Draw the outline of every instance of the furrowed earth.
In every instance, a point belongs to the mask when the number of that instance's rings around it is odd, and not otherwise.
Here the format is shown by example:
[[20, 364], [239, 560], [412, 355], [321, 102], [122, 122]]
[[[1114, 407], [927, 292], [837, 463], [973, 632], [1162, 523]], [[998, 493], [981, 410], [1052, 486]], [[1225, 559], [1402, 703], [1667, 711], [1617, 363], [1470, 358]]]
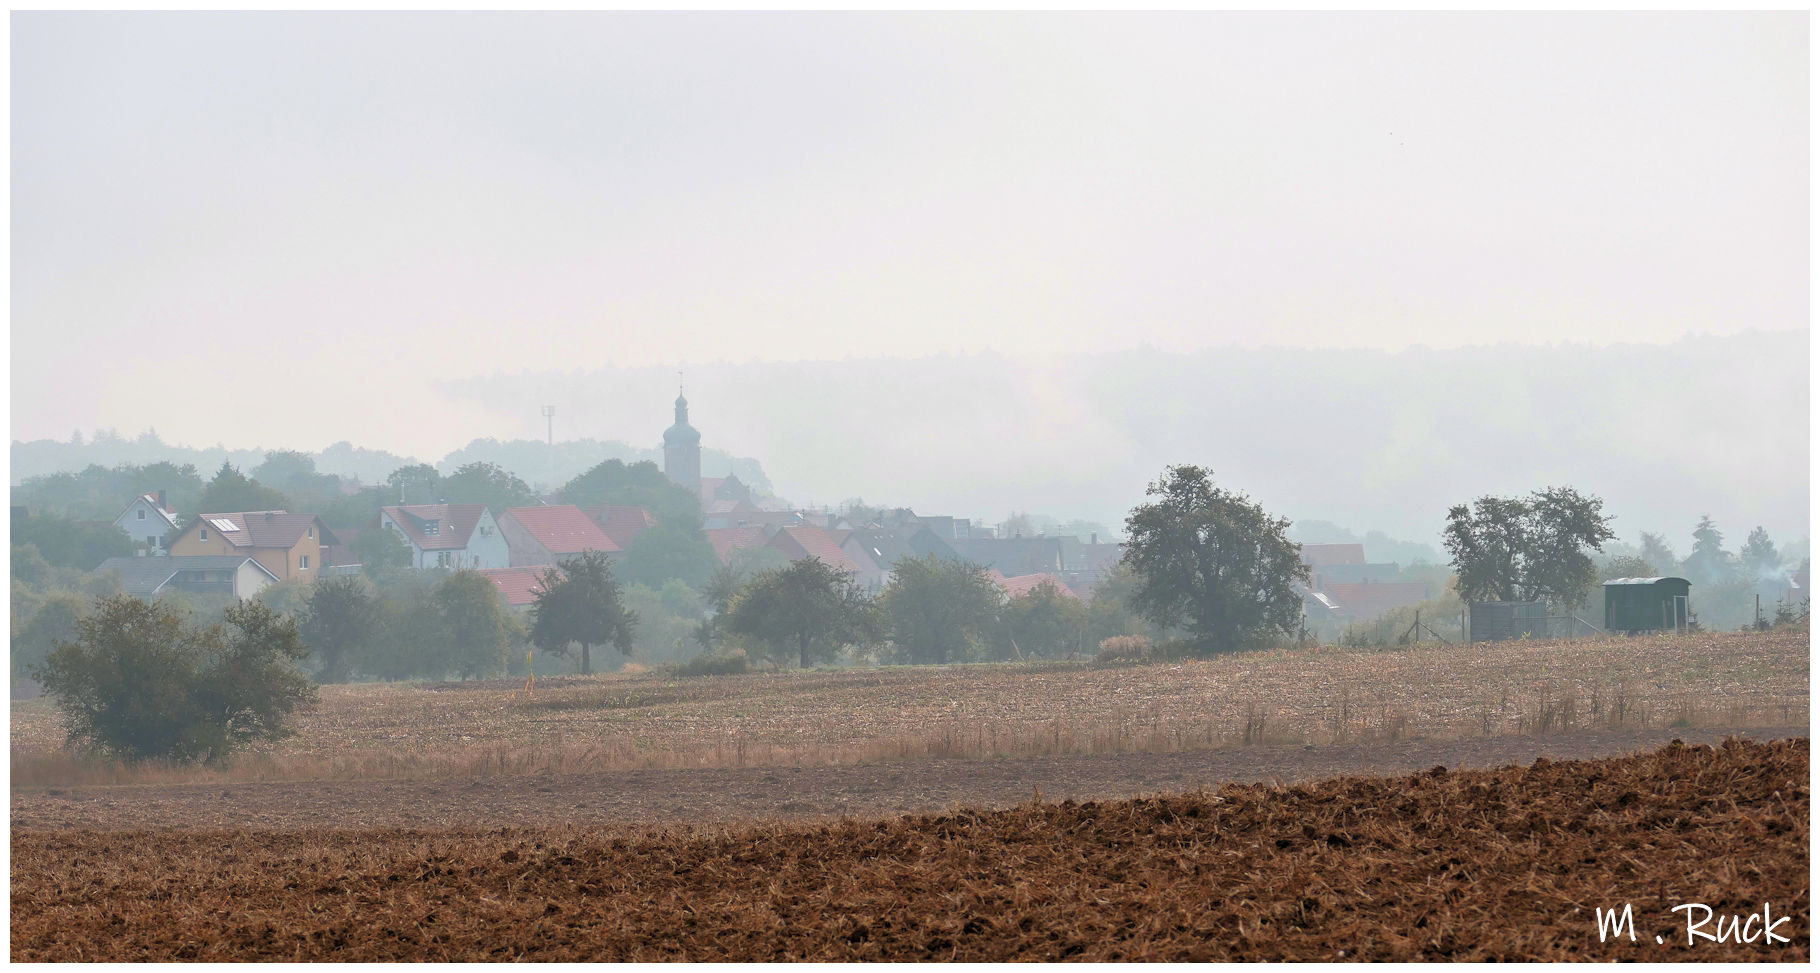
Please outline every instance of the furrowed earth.
[[[1318, 653], [1123, 667], [996, 667], [778, 674], [678, 682], [654, 674], [582, 678], [499, 701], [500, 686], [335, 687], [290, 740], [238, 769], [107, 770], [57, 757], [46, 743], [43, 701], [13, 704], [12, 927], [13, 960], [741, 960], [1806, 959], [1809, 946], [1806, 637], [1758, 635], [1534, 645], [1483, 653], [1478, 680], [1401, 682], [1436, 661], [1430, 650], [1364, 655]], [[361, 736], [350, 724], [475, 737], [505, 713], [495, 746], [532, 721], [618, 721], [636, 708], [656, 745], [521, 768], [516, 750], [479, 769], [463, 759], [331, 762], [318, 755]], [[1679, 903], [1701, 903], [1726, 917], [1773, 912], [1788, 943], [1689, 942]], [[998, 695], [993, 733], [904, 736], [933, 698], [982, 712]], [[845, 736], [716, 752], [687, 746], [691, 734], [740, 732], [775, 741], [854, 716]], [[1214, 685], [1226, 688], [1201, 736], [1166, 722]], [[1321, 688], [1291, 692], [1305, 671], [1350, 673], [1346, 717]], [[1637, 936], [1600, 939], [1593, 909], [1632, 906]], [[1107, 731], [1119, 709], [1145, 706], [1148, 729]], [[1068, 713], [1053, 708], [1032, 686], [1077, 703]], [[1264, 719], [1250, 685], [1278, 696]], [[909, 715], [875, 712], [896, 694]], [[1483, 722], [1503, 695], [1501, 724]]]

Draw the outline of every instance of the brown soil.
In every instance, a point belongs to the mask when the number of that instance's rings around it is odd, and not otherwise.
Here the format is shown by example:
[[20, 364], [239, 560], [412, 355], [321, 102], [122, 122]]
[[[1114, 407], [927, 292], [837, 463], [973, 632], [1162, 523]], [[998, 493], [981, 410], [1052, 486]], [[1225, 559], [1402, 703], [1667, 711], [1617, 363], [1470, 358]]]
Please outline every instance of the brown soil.
[[[1105, 802], [1043, 802], [886, 820], [656, 830], [568, 826], [523, 830], [403, 830], [389, 824], [442, 812], [457, 820], [516, 820], [530, 809], [584, 804], [568, 822], [605, 820], [594, 805], [643, 801], [660, 816], [680, 816], [696, 801], [713, 808], [777, 806], [787, 792], [823, 804], [827, 785], [862, 798], [859, 778], [784, 775], [752, 796], [708, 793], [747, 771], [622, 775], [518, 784], [525, 794], [491, 795], [509, 810], [487, 817], [452, 784], [435, 791], [364, 792], [321, 783], [251, 801], [215, 790], [213, 801], [270, 814], [264, 825], [316, 815], [313, 827], [282, 832], [179, 821], [181, 807], [200, 814], [204, 796], [117, 788], [108, 824], [121, 828], [138, 808], [170, 831], [37, 830], [14, 821], [11, 931], [13, 960], [964, 960], [1368, 960], [1747, 959], [1805, 960], [1809, 954], [1808, 743], [1804, 740], [1666, 747], [1649, 754], [1587, 762], [1548, 761], [1490, 771], [1425, 770], [1396, 777], [1353, 777], [1303, 785], [1233, 784], [1212, 792]], [[1091, 761], [996, 761], [920, 767], [921, 783], [882, 776], [911, 769], [857, 768], [870, 780], [927, 803], [944, 799], [931, 783], [953, 775], [977, 792], [1061, 780], [1055, 792], [1111, 786], [1123, 757], [1090, 774]], [[1434, 743], [1376, 752], [1200, 753], [1143, 756], [1143, 789], [1187, 786], [1235, 755], [1256, 761], [1248, 777], [1327, 772], [1353, 760], [1440, 762]], [[1698, 902], [1725, 916], [1771, 911], [1788, 944], [1689, 943], [1675, 904]], [[1593, 909], [1632, 905], [1638, 938], [1600, 942]], [[346, 831], [348, 808], [362, 808], [387, 824]], [[1568, 739], [1528, 744], [1558, 753], [1603, 743]], [[322, 807], [285, 810], [277, 804], [321, 794]], [[427, 800], [454, 801], [439, 811], [406, 807]], [[692, 788], [693, 798], [664, 794], [664, 786]]]

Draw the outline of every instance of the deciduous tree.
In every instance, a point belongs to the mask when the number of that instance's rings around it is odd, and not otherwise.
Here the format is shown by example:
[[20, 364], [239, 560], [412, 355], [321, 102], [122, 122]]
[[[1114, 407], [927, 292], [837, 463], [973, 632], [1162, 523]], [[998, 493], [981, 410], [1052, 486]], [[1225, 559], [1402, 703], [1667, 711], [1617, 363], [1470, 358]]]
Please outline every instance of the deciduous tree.
[[932, 554], [925, 557], [900, 559], [894, 566], [892, 580], [880, 597], [889, 636], [909, 661], [919, 664], [944, 664], [956, 657], [974, 657], [998, 624], [1004, 593], [979, 564], [944, 559]]
[[732, 606], [727, 623], [729, 630], [758, 640], [780, 651], [796, 650], [801, 668], [832, 658], [841, 645], [876, 640], [880, 628], [873, 602], [849, 574], [842, 573], [813, 557], [799, 559], [786, 568], [763, 573], [746, 585]]
[[568, 655], [572, 643], [581, 645], [581, 668], [584, 673], [591, 671], [591, 645], [613, 644], [624, 654], [630, 654], [638, 617], [624, 606], [619, 585], [606, 554], [590, 550], [564, 563], [561, 572], [547, 571], [532, 610], [531, 639], [537, 647], [553, 654]]
[[1164, 629], [1184, 622], [1192, 642], [1204, 652], [1228, 652], [1252, 646], [1277, 633], [1294, 635], [1300, 629], [1302, 606], [1295, 584], [1309, 579], [1297, 545], [1288, 539], [1289, 520], [1272, 517], [1246, 496], [1217, 488], [1206, 470], [1192, 465], [1171, 467], [1146, 492], [1155, 499], [1134, 509], [1127, 521], [1127, 546], [1123, 561], [1135, 571], [1138, 582], [1131, 598], [1134, 609]]
[[304, 605], [298, 613], [299, 634], [310, 648], [317, 663], [316, 680], [325, 683], [346, 682], [359, 660], [368, 656], [372, 642], [379, 633], [382, 619], [380, 607], [365, 582], [355, 577], [338, 576], [318, 580], [311, 587]]
[[445, 640], [442, 660], [446, 667], [463, 678], [482, 678], [504, 671], [510, 638], [503, 602], [498, 589], [489, 579], [471, 570], [456, 571], [437, 585], [433, 598], [442, 622], [441, 629]]
[[1589, 553], [1601, 551], [1604, 541], [1614, 538], [1600, 499], [1565, 487], [1537, 491], [1525, 498], [1482, 497], [1468, 505], [1451, 507], [1443, 537], [1457, 573], [1456, 589], [1464, 601], [1546, 601], [1571, 612], [1582, 605], [1591, 586], [1598, 580], [1598, 570]]

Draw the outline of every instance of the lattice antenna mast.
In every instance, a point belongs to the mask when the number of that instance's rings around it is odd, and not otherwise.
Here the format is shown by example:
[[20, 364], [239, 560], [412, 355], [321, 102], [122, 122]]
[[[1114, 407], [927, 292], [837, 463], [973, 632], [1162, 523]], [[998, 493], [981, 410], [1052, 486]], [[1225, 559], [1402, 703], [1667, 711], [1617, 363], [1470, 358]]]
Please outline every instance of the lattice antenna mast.
[[546, 418], [548, 449], [548, 474], [553, 485], [555, 478], [555, 463], [553, 437], [553, 417], [556, 410], [554, 405], [544, 405], [541, 409], [541, 414]]

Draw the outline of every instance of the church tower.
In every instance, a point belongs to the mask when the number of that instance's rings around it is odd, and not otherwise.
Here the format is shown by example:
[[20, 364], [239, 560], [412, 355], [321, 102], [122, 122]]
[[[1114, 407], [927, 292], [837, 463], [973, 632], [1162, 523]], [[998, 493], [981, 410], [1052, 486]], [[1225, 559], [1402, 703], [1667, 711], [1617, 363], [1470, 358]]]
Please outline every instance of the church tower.
[[680, 391], [675, 403], [675, 423], [664, 432], [664, 471], [669, 479], [699, 498], [701, 493], [700, 452], [700, 433], [688, 423], [688, 403]]

